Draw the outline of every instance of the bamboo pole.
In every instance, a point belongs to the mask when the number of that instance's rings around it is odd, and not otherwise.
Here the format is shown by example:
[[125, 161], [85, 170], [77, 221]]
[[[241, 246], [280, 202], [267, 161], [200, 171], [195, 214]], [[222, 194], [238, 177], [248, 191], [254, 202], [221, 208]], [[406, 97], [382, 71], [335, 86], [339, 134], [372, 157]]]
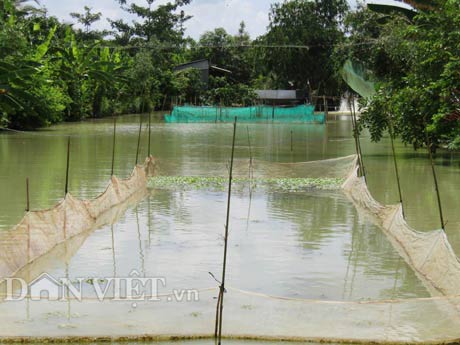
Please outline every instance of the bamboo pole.
[[26, 181], [26, 210], [24, 211], [29, 212], [30, 210], [30, 202], [29, 185], [29, 179], [27, 176]]
[[358, 159], [358, 163], [359, 173], [361, 177], [363, 175], [362, 171], [362, 167], [361, 160], [358, 143], [357, 136], [357, 130], [354, 117], [352, 111], [352, 107], [351, 102], [352, 104], [351, 95], [349, 98], [349, 103], [351, 118], [352, 121], [353, 135], [355, 143], [355, 149]]
[[395, 138], [394, 129], [391, 119], [389, 119], [389, 130], [391, 142], [392, 152], [397, 183], [399, 196], [399, 200], [402, 208], [403, 217], [405, 217], [405, 214], [403, 200], [401, 184], [399, 170], [396, 155], [396, 153], [394, 141]]
[[145, 258], [143, 250], [142, 243], [141, 229], [139, 221], [139, 216], [138, 207], [137, 205], [135, 211], [136, 215], [137, 234], [138, 236], [139, 254], [139, 258], [140, 260], [142, 277], [146, 278], [145, 269]]
[[250, 137], [249, 126], [247, 126], [247, 134], [248, 140], [249, 158], [250, 158], [249, 165], [249, 179], [253, 178], [252, 177], [252, 172], [253, 160], [252, 149]]
[[353, 111], [352, 112], [352, 116], [354, 120], [355, 128], [355, 134], [357, 142], [359, 154], [359, 158], [361, 167], [362, 176], [363, 176], [365, 180], [367, 179], [365, 166], [364, 165], [364, 164], [361, 145], [359, 133], [357, 121], [355, 106], [354, 97], [353, 98], [352, 107]]
[[69, 177], [70, 157], [70, 137], [68, 137], [67, 148], [67, 152], [66, 169], [65, 186], [65, 197], [68, 193]]
[[114, 167], [115, 155], [116, 137], [116, 117], [114, 117], [113, 130], [113, 142], [112, 159], [111, 172], [111, 176], [115, 175], [114, 174]]
[[[30, 222], [27, 222], [27, 263], [31, 262], [30, 261], [30, 255], [31, 241], [30, 226]], [[29, 185], [29, 179], [27, 176], [26, 181], [26, 212], [29, 212], [30, 210], [30, 204]]]
[[[112, 255], [113, 273], [113, 277], [115, 278], [117, 277], [116, 262], [115, 243], [114, 225], [112, 223], [111, 226], [111, 237]], [[115, 284], [114, 286], [114, 293], [115, 291]]]
[[325, 116], [325, 121], [327, 124], [328, 116], [328, 112], [329, 112], [327, 99], [325, 95], [323, 97], [324, 108]]
[[220, 293], [221, 297], [219, 310], [218, 345], [221, 345], [222, 335], [222, 330], [223, 310], [224, 302], [225, 284], [227, 261], [228, 239], [229, 230], [230, 210], [231, 195], [233, 175], [233, 167], [235, 147], [236, 132], [237, 122], [237, 117], [235, 117], [233, 128], [233, 135], [231, 157], [230, 163], [228, 193], [227, 206], [226, 223], [225, 227], [224, 248], [223, 264], [222, 277], [220, 289]]
[[148, 128], [148, 157], [150, 157], [151, 153], [151, 113], [149, 113]]
[[442, 206], [442, 203], [440, 193], [439, 185], [436, 171], [434, 161], [432, 150], [432, 145], [433, 145], [429, 138], [428, 134], [426, 131], [427, 145], [428, 151], [431, 164], [432, 173], [434, 181], [436, 193], [440, 219], [441, 225], [441, 229], [445, 231], [445, 224]]
[[[67, 150], [66, 174], [65, 185], [65, 197], [66, 199], [68, 193], [69, 177], [70, 157], [70, 137], [68, 137]], [[63, 231], [63, 239], [67, 241], [67, 228], [66, 230], [67, 222], [67, 205], [68, 204], [64, 203], [64, 210]]]
[[218, 299], [216, 310], [215, 328], [214, 334], [215, 338], [217, 338], [219, 333], [219, 314], [221, 302], [222, 295], [220, 290], [219, 292]]
[[140, 116], [139, 130], [138, 135], [137, 147], [136, 154], [136, 160], [135, 165], [139, 164], [138, 163], [140, 148], [141, 137], [142, 127], [142, 116]]

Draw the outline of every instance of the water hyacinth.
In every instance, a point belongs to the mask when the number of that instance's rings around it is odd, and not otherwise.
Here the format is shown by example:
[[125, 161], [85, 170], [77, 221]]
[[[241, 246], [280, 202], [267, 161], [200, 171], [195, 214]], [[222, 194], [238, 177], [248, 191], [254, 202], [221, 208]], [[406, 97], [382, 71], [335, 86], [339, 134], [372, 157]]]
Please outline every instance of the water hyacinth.
[[[338, 178], [259, 178], [255, 179], [243, 178], [233, 178], [233, 186], [238, 189], [242, 189], [251, 187], [256, 190], [273, 190], [291, 192], [299, 192], [311, 189], [326, 190], [338, 190], [345, 180]], [[156, 189], [181, 190], [196, 190], [219, 191], [226, 191], [228, 187], [228, 178], [220, 177], [174, 176], [155, 176], [150, 179], [148, 184], [149, 188]]]

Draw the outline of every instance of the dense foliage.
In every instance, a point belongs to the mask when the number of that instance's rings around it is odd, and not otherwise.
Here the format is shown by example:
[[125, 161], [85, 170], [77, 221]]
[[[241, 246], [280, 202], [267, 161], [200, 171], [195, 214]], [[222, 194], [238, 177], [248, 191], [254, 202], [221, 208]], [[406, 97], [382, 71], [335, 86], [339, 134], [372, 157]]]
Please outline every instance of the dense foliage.
[[[130, 22], [108, 19], [112, 30], [98, 31], [93, 29], [95, 23], [101, 20], [103, 14], [94, 12], [88, 7], [83, 7], [81, 13], [70, 13], [81, 29], [50, 16], [38, 1], [16, 0], [0, 0], [0, 125], [12, 128], [32, 129], [61, 121], [75, 121], [90, 117], [99, 117], [122, 113], [169, 109], [173, 102], [218, 105], [246, 105], [255, 102], [254, 88], [301, 88], [336, 94], [340, 92], [339, 77], [331, 56], [335, 45], [343, 40], [342, 19], [347, 9], [345, 0], [310, 1], [296, 0], [273, 4], [270, 15], [270, 24], [265, 35], [251, 41], [243, 22], [238, 33], [233, 36], [221, 28], [204, 33], [198, 41], [185, 37], [185, 26], [189, 18], [185, 6], [192, 0], [172, 0], [158, 5], [154, 0], [133, 1], [129, 0], [112, 0], [136, 20]], [[209, 59], [212, 64], [228, 70], [232, 73], [212, 73], [207, 87], [201, 80], [199, 72], [195, 70], [174, 72], [174, 65], [199, 59]], [[286, 49], [286, 45], [300, 47]]]
[[373, 140], [379, 140], [392, 121], [396, 134], [400, 136], [405, 143], [411, 144], [416, 148], [429, 144], [434, 149], [439, 146], [445, 146], [454, 149], [460, 148], [460, 93], [459, 89], [460, 75], [460, 33], [457, 29], [460, 23], [460, 5], [458, 1], [447, 0], [435, 2], [412, 1], [420, 10], [411, 19], [400, 13], [384, 14], [374, 13], [363, 8], [346, 18], [351, 34], [349, 39], [351, 48], [348, 52], [349, 56], [365, 65], [372, 73], [372, 77], [377, 83], [377, 95], [366, 101], [361, 124], [370, 129]]
[[[288, 84], [297, 89], [309, 87], [314, 90], [320, 89], [323, 94], [337, 95], [339, 88], [338, 84], [340, 80], [337, 76], [333, 58], [334, 47], [343, 41], [344, 35], [341, 25], [343, 17], [348, 10], [347, 1], [343, 0], [317, 0], [313, 1], [294, 0], [287, 2], [272, 4], [270, 15], [270, 24], [268, 33], [259, 39], [260, 43], [275, 47], [271, 49], [263, 49], [259, 60], [264, 76], [272, 72], [273, 87], [280, 88]], [[282, 47], [287, 45], [293, 47], [288, 49]]]

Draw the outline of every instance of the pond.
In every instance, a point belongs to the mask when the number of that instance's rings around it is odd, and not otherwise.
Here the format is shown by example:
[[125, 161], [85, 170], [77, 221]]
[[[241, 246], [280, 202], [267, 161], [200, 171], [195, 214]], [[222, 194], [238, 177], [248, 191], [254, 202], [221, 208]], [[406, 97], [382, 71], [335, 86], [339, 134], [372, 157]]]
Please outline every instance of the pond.
[[[286, 298], [328, 301], [365, 301], [430, 297], [429, 293], [411, 269], [397, 253], [380, 229], [358, 213], [354, 206], [340, 190], [308, 190], [292, 192], [266, 189], [253, 191], [245, 187], [234, 190], [230, 223], [229, 262], [227, 281], [229, 287], [257, 294]], [[212, 275], [220, 279], [227, 193], [219, 190], [156, 188], [122, 216], [116, 224], [98, 229], [83, 238], [65, 255], [58, 251], [30, 268], [27, 274], [30, 279], [45, 271], [55, 277], [128, 277], [134, 270], [142, 276], [166, 278], [166, 287], [160, 292], [167, 293], [175, 289], [191, 289], [204, 290], [218, 285]], [[111, 175], [112, 139], [113, 126], [110, 118], [79, 123], [58, 125], [46, 130], [30, 133], [0, 133], [0, 183], [2, 190], [0, 197], [0, 230], [9, 229], [21, 219], [25, 205], [25, 179], [30, 178], [31, 209], [42, 209], [54, 205], [64, 194], [67, 137], [71, 137], [71, 150], [69, 191], [79, 198], [92, 198], [103, 190]], [[347, 156], [354, 153], [355, 144], [351, 136], [351, 122], [346, 118], [340, 118], [325, 125], [279, 124], [245, 124], [238, 127], [235, 155], [237, 162], [247, 162], [249, 157], [248, 134], [254, 159], [268, 165], [267, 176], [279, 176], [285, 170], [279, 170], [280, 164], [320, 160]], [[166, 176], [227, 176], [231, 146], [232, 124], [166, 124], [156, 121], [152, 124], [151, 151], [157, 160], [160, 174]], [[426, 152], [414, 152], [398, 142], [397, 147], [405, 210], [409, 224], [420, 231], [438, 229], [440, 225], [431, 168]], [[391, 148], [388, 138], [379, 143], [371, 143], [368, 134], [363, 134], [362, 143], [369, 187], [376, 199], [387, 204], [396, 203], [398, 199]], [[460, 200], [460, 155], [452, 153], [439, 153], [436, 161], [448, 237], [456, 253], [460, 254], [460, 214], [456, 210]], [[135, 163], [139, 116], [123, 116], [117, 122], [114, 175], [126, 177]], [[148, 155], [147, 132], [144, 125], [140, 158]], [[25, 308], [7, 309], [19, 320], [25, 318]], [[41, 309], [35, 308], [35, 319], [40, 320]], [[92, 283], [85, 280], [84, 289], [90, 290]], [[44, 320], [36, 322], [35, 327], [43, 327]], [[65, 323], [64, 313], [60, 322]]]

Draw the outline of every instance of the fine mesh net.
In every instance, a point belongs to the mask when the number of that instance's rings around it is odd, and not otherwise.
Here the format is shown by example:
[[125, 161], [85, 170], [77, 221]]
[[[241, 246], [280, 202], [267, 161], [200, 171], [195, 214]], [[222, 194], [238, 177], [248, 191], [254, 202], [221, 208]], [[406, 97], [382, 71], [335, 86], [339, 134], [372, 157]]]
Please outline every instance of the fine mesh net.
[[349, 60], [347, 60], [344, 65], [341, 72], [343, 78], [348, 85], [356, 92], [363, 97], [368, 98], [375, 94], [375, 84], [367, 78], [365, 69], [362, 65], [356, 62]]
[[374, 219], [376, 224], [380, 226], [400, 254], [419, 276], [433, 295], [443, 294], [448, 296], [460, 294], [460, 263], [443, 230], [437, 230], [429, 232], [420, 232], [411, 228], [404, 219], [401, 205], [382, 205], [371, 196], [363, 177], [358, 177], [357, 170], [349, 176], [342, 188], [359, 209], [363, 210]]
[[[355, 155], [345, 157], [315, 161], [292, 163], [286, 163], [272, 162], [259, 159], [235, 159], [233, 166], [233, 175], [238, 178], [243, 178], [248, 177], [250, 172], [252, 177], [257, 178], [320, 178], [325, 179], [330, 178], [346, 180], [346, 178], [354, 168], [356, 159]], [[221, 161], [208, 164], [206, 171], [200, 171], [200, 176], [207, 176], [212, 177], [216, 176], [224, 178], [228, 178], [228, 174], [229, 162]], [[163, 174], [161, 167], [157, 170], [159, 175]], [[203, 164], [199, 162], [195, 164]]]
[[[443, 231], [421, 233], [411, 229], [405, 221], [399, 205], [386, 206], [379, 203], [372, 197], [363, 178], [358, 176], [356, 155], [337, 159], [315, 162], [282, 164], [286, 170], [294, 170], [293, 174], [300, 174], [304, 169], [346, 178], [342, 189], [359, 210], [369, 216], [384, 232], [394, 247], [432, 294], [431, 298], [421, 298], [368, 301], [330, 301], [289, 298], [245, 290], [229, 286], [225, 295], [223, 326], [224, 337], [238, 339], [289, 340], [328, 342], [334, 343], [431, 344], [455, 343], [460, 337], [460, 265]], [[138, 300], [118, 300], [116, 294], [101, 301], [94, 295], [79, 300], [75, 298], [65, 301], [34, 301], [31, 294], [28, 299], [12, 303], [0, 302], [0, 335], [4, 340], [17, 341], [33, 340], [37, 341], [60, 340], [96, 341], [117, 340], [166, 340], [212, 338], [214, 333], [218, 287], [194, 290], [193, 299], [180, 300], [177, 295], [144, 296]], [[90, 202], [82, 202], [68, 196], [65, 202], [73, 211], [63, 216], [64, 210], [38, 217], [33, 221], [40, 225], [37, 237], [45, 231], [55, 234], [52, 241], [59, 245], [39, 247], [37, 253], [51, 247], [47, 255], [42, 255], [19, 272], [20, 277], [35, 277], [34, 272], [40, 272], [39, 267], [61, 255], [71, 256], [85, 240], [85, 233], [81, 231], [79, 235], [72, 236], [63, 234], [64, 220], [80, 213], [88, 219], [82, 222], [81, 229], [95, 226], [91, 212], [101, 220], [111, 209], [105, 198], [115, 200], [114, 204], [119, 203], [131, 188], [140, 190], [145, 185], [147, 174], [144, 168], [137, 167], [132, 176], [138, 175], [141, 182], [124, 183], [115, 180], [106, 192], [106, 196], [92, 202], [100, 206], [89, 211]], [[25, 263], [16, 257], [27, 253], [27, 247], [16, 248], [12, 246], [2, 250], [12, 253], [3, 259], [12, 272]], [[10, 242], [22, 241], [28, 237], [17, 229], [17, 233]], [[255, 161], [254, 168], [258, 175], [266, 173]], [[45, 222], [52, 222], [56, 220], [58, 225], [43, 229]], [[68, 234], [77, 234], [77, 227], [68, 226]], [[106, 222], [113, 222], [117, 218], [109, 213]]]
[[143, 166], [137, 165], [128, 179], [119, 179], [114, 176], [105, 191], [93, 200], [80, 200], [69, 194], [58, 204], [51, 209], [27, 212], [19, 224], [8, 231], [2, 233], [0, 239], [0, 277], [9, 277], [13, 275], [21, 268], [45, 254], [60, 243], [89, 230], [99, 225], [101, 216], [115, 206], [124, 202], [141, 189], [146, 189], [148, 176], [152, 174], [154, 169], [154, 158], [148, 157]]
[[[346, 302], [292, 299], [253, 293], [229, 287], [225, 297], [223, 335], [228, 338], [275, 340], [290, 340], [347, 343], [369, 342], [376, 343], [453, 343], [458, 338], [460, 322], [458, 315], [459, 297], [415, 299], [368, 302]], [[164, 295], [161, 301], [129, 301], [103, 301], [86, 299], [81, 302], [73, 301], [68, 302], [50, 301], [42, 302], [28, 301], [0, 304], [1, 315], [5, 316], [0, 324], [0, 332], [5, 340], [17, 341], [30, 340], [42, 341], [52, 339], [83, 341], [112, 340], [164, 340], [191, 339], [201, 337], [212, 338], [214, 330], [216, 300], [218, 288], [201, 290], [197, 301], [180, 302], [169, 300]]]
[[243, 177], [248, 175], [248, 170], [251, 169], [253, 176], [259, 178], [295, 178], [299, 177], [306, 178], [344, 178], [352, 171], [355, 165], [356, 157], [355, 155], [345, 157], [315, 161], [292, 163], [285, 163], [271, 162], [260, 160], [253, 160], [252, 163], [246, 160], [236, 160], [234, 164], [234, 175], [238, 177]]
[[268, 122], [272, 121], [281, 123], [286, 122], [321, 123], [325, 122], [325, 114], [314, 114], [314, 105], [299, 105], [301, 106], [285, 107], [259, 106], [243, 107], [205, 107], [183, 106], [176, 106], [170, 115], [165, 116], [166, 123], [202, 123], [225, 122], [233, 122], [236, 116], [239, 122]]

